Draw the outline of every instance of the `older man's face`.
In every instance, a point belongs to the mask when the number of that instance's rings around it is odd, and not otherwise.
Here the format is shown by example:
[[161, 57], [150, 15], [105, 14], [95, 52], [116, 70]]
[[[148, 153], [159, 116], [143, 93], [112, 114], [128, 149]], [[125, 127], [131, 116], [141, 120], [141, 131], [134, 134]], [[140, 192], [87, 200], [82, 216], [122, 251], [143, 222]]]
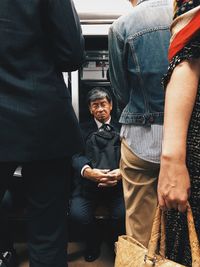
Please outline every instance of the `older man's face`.
[[106, 97], [101, 99], [98, 99], [91, 102], [89, 108], [90, 112], [96, 119], [102, 123], [106, 122], [110, 117], [110, 115], [112, 108], [112, 101], [110, 104]]

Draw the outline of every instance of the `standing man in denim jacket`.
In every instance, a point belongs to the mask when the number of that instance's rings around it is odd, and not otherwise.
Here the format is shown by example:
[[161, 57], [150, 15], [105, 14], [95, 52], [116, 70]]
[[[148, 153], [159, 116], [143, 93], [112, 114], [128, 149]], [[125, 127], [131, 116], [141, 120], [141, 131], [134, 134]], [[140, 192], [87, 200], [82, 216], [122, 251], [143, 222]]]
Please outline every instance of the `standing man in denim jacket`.
[[133, 10], [128, 14], [119, 18], [110, 28], [109, 35], [110, 77], [113, 89], [118, 100], [124, 107], [120, 119], [120, 123], [122, 123], [121, 134], [122, 139], [120, 168], [123, 178], [123, 182], [126, 211], [126, 230], [127, 234], [135, 238], [147, 247], [149, 241], [155, 210], [157, 203], [157, 194], [156, 190], [160, 159], [163, 122], [164, 94], [161, 83], [162, 76], [167, 70], [168, 61], [167, 56], [170, 35], [169, 28], [172, 17], [172, 0], [132, 0]]

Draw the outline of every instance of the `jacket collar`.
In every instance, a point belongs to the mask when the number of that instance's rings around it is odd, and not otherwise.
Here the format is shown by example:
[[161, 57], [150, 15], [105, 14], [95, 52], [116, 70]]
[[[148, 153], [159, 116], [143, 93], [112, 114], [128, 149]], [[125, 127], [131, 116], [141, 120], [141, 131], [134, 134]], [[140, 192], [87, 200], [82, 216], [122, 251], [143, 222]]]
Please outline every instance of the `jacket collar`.
[[[95, 121], [98, 128], [99, 129], [102, 125], [103, 124], [94, 118]], [[106, 124], [110, 124], [111, 120], [111, 116], [108, 121], [107, 119], [106, 123], [105, 121]]]

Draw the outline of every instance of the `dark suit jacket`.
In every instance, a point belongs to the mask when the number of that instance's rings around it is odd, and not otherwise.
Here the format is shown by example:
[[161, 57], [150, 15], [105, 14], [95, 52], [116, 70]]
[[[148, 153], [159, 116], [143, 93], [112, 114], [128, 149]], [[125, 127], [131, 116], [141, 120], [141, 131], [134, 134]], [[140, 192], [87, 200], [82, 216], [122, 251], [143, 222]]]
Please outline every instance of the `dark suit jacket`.
[[[79, 175], [81, 175], [81, 171], [85, 164], [90, 165], [91, 165], [91, 163], [89, 159], [82, 153], [74, 155], [72, 162], [73, 167]], [[92, 133], [97, 131], [98, 129], [97, 125], [94, 119], [93, 119], [88, 122], [84, 123], [80, 125], [81, 127], [82, 135], [84, 139], [85, 143], [87, 138], [91, 133]], [[112, 119], [111, 120], [110, 124], [115, 128], [115, 130], [119, 132], [120, 130], [120, 124], [116, 121]]]
[[[89, 165], [93, 167], [91, 162], [90, 161], [83, 153], [80, 153], [73, 156], [72, 163], [74, 170], [75, 170], [73, 184], [73, 196], [81, 194], [86, 197], [91, 197], [92, 199], [95, 195], [98, 188], [95, 183], [81, 176], [81, 171], [85, 164]], [[85, 143], [87, 139], [90, 134], [97, 131], [98, 129], [97, 125], [94, 119], [93, 119], [89, 121], [89, 122], [81, 124], [82, 135], [85, 141]], [[104, 190], [108, 191], [108, 190], [113, 193], [116, 191], [117, 194], [122, 192], [122, 188], [121, 183], [120, 184], [119, 182], [117, 186], [104, 189]], [[110, 123], [115, 129], [116, 131], [120, 132], [120, 124], [116, 121], [112, 119]]]
[[83, 143], [80, 134], [79, 128], [71, 103], [71, 99], [68, 90], [65, 85], [62, 75], [62, 71], [72, 71], [78, 69], [81, 65], [83, 61], [84, 49], [84, 43], [78, 17], [71, 0], [0, 0], [0, 7], [0, 122], [0, 161], [27, 161], [62, 157], [76, 153], [81, 149]]

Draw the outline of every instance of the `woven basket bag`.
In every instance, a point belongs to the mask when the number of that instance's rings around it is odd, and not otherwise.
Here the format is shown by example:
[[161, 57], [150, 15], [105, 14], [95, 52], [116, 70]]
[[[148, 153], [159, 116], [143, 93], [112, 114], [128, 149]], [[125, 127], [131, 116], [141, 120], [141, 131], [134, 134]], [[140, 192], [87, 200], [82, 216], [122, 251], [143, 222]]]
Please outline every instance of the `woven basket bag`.
[[[148, 249], [143, 246], [143, 245], [133, 238], [127, 235], [119, 236], [118, 240], [115, 244], [116, 252], [115, 267], [161, 267], [188, 267], [177, 263], [170, 260], [165, 257], [165, 231], [164, 214], [158, 206], [157, 208], [154, 220], [150, 239]], [[192, 258], [192, 267], [200, 267], [200, 248], [199, 243], [194, 224], [191, 208], [188, 203], [187, 214], [187, 218], [189, 234], [189, 238], [190, 242]]]

